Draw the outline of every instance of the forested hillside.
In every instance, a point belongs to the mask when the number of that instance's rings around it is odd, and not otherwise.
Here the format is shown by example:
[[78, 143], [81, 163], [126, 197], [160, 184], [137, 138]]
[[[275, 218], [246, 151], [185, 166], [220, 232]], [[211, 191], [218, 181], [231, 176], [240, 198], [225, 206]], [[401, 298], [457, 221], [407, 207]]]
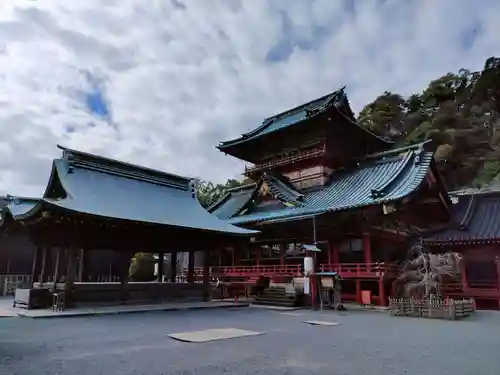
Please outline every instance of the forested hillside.
[[[359, 123], [376, 133], [394, 140], [401, 146], [430, 139], [436, 144], [437, 150], [435, 156], [449, 190], [471, 187], [481, 187], [500, 183], [500, 58], [492, 57], [486, 60], [483, 70], [473, 71], [462, 69], [455, 73], [450, 73], [431, 81], [421, 93], [416, 93], [406, 98], [396, 93], [386, 92], [364, 107], [357, 118]], [[198, 185], [198, 193], [201, 203], [206, 207], [220, 198], [227, 189], [240, 185], [242, 181], [231, 179], [224, 184], [216, 184], [200, 181]]]
[[472, 71], [465, 69], [436, 78], [420, 93], [416, 93], [408, 97], [403, 97], [397, 93], [385, 92], [372, 102], [366, 105], [359, 115], [358, 122], [376, 133], [395, 140], [399, 145], [403, 145], [431, 139], [435, 142], [437, 147], [436, 158], [449, 189], [457, 189], [467, 187], [482, 187], [500, 182], [500, 58], [492, 57], [487, 59], [482, 71]]

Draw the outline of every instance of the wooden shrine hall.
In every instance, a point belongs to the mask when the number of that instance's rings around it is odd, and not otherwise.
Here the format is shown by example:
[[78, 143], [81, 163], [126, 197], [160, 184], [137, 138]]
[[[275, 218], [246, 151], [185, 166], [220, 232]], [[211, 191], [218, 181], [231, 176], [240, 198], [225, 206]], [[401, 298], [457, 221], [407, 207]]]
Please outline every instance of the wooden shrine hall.
[[217, 147], [220, 151], [249, 163], [245, 168], [245, 174], [254, 183], [232, 189], [208, 209], [211, 213], [230, 224], [260, 231], [252, 243], [235, 250], [223, 260], [220, 274], [253, 277], [265, 274], [275, 279], [298, 278], [304, 253], [300, 253], [301, 244], [316, 244], [321, 251], [316, 256], [316, 270], [323, 272], [337, 272], [342, 279], [342, 299], [360, 302], [364, 291], [370, 291], [373, 302], [385, 306], [391, 284], [398, 274], [397, 264], [404, 260], [410, 228], [442, 224], [449, 220], [451, 203], [433, 157], [435, 144], [426, 142], [395, 148], [393, 143], [372, 133], [357, 123], [344, 89], [341, 89], [266, 119], [259, 126], [238, 138], [220, 143]]
[[[3, 208], [0, 220], [0, 231], [27, 234], [36, 247], [32, 271], [33, 288], [16, 290], [15, 304], [31, 308], [43, 307], [51, 304], [53, 294], [63, 297], [65, 307], [81, 304], [140, 302], [156, 300], [206, 300], [210, 298], [209, 285], [210, 250], [236, 245], [242, 242], [248, 242], [248, 237], [258, 232], [233, 226], [208, 213], [198, 202], [191, 179], [57, 146], [62, 150], [62, 157], [54, 160], [50, 177], [42, 198], [38, 200], [26, 200], [10, 197], [8, 204]], [[162, 260], [165, 253], [171, 253], [173, 268], [170, 273], [169, 282], [163, 283], [163, 262], [159, 263], [158, 282], [146, 283], [128, 282], [129, 262], [136, 252], [157, 253]], [[89, 256], [98, 257], [101, 250], [114, 250], [119, 258], [117, 281], [112, 282], [90, 282], [86, 272]], [[189, 252], [188, 283], [175, 284], [176, 251]], [[204, 251], [203, 271], [203, 283], [194, 283], [194, 251]]]
[[460, 298], [465, 297], [475, 299], [478, 308], [482, 308], [500, 310], [500, 191], [496, 190], [483, 189], [475, 192], [455, 192], [450, 194], [454, 203], [452, 207], [452, 219], [444, 226], [435, 230], [429, 231], [424, 234], [424, 244], [434, 252], [456, 251], [463, 257], [462, 264], [461, 281], [455, 284], [447, 285], [444, 291], [447, 296]]

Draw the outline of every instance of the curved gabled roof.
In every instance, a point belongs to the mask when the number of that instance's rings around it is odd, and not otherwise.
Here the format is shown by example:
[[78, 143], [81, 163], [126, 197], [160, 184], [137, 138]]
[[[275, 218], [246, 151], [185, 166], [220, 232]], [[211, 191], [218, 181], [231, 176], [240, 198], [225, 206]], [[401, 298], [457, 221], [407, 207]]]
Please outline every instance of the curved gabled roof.
[[27, 213], [33, 209], [40, 200], [40, 198], [24, 197], [20, 197], [9, 195], [4, 197], [0, 197], [0, 208], [3, 214], [7, 214], [15, 219]]
[[[428, 172], [433, 159], [433, 152], [426, 151], [423, 143], [372, 155], [361, 161], [358, 167], [351, 169], [346, 169], [333, 172], [329, 183], [321, 188], [303, 192], [298, 205], [288, 205], [277, 202], [273, 207], [268, 204], [263, 207], [254, 207], [243, 213], [240, 207], [252, 207], [250, 200], [255, 197], [250, 188], [239, 192], [229, 192], [224, 203], [217, 208], [213, 213], [233, 224], [246, 224], [278, 220], [279, 219], [299, 217], [306, 215], [316, 215], [328, 212], [352, 209], [377, 204], [382, 204], [401, 199], [411, 194], [420, 187]], [[231, 211], [235, 206], [239, 210]], [[258, 185], [252, 189], [258, 189]], [[281, 188], [278, 184], [275, 188]]]
[[46, 208], [57, 207], [70, 211], [103, 217], [169, 226], [238, 235], [249, 235], [257, 232], [240, 228], [220, 220], [207, 212], [199, 203], [192, 187], [192, 181], [188, 178], [125, 163], [73, 150], [63, 148], [63, 158], [54, 160], [49, 183], [43, 197], [27, 211], [11, 212], [14, 219], [25, 219]]
[[473, 243], [496, 242], [500, 242], [500, 191], [475, 191], [473, 192], [459, 192], [452, 195], [454, 202], [451, 209], [452, 217], [451, 222], [443, 228], [436, 230], [428, 231], [422, 234], [424, 239], [425, 243], [439, 245], [468, 244]]
[[[221, 151], [225, 152], [227, 149], [253, 140], [267, 134], [272, 133], [297, 124], [324, 112], [330, 108], [336, 108], [341, 104], [347, 103], [347, 97], [344, 91], [345, 87], [301, 105], [271, 117], [264, 120], [261, 126], [244, 134], [240, 137], [232, 140], [222, 142], [216, 147]], [[356, 123], [354, 116], [349, 106], [349, 114], [345, 114], [339, 110], [338, 111], [348, 122], [362, 130], [367, 134], [383, 143], [387, 144], [387, 148], [391, 146], [395, 143], [375, 134]]]

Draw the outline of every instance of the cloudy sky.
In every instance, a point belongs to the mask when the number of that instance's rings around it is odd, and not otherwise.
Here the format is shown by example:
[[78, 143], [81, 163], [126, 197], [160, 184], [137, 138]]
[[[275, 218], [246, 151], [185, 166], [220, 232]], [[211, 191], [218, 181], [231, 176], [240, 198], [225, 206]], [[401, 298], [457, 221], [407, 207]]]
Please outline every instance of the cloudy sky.
[[141, 0], [0, 0], [0, 194], [37, 196], [44, 191], [53, 158], [59, 155], [58, 144], [180, 174], [221, 182], [240, 173], [244, 164], [218, 152], [214, 147], [219, 141], [231, 139], [259, 125], [265, 117], [347, 85], [347, 91], [355, 112], [385, 90], [406, 94], [420, 91], [429, 80], [441, 74], [461, 68], [480, 69], [486, 57], [500, 54], [500, 0]]

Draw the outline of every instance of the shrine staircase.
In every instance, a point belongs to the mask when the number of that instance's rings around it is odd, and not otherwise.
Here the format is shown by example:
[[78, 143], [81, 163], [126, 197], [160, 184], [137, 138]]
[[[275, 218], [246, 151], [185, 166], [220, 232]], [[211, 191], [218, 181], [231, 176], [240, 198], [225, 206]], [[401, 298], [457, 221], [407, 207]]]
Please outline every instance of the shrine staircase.
[[296, 296], [292, 295], [286, 294], [286, 287], [281, 285], [273, 285], [260, 293], [254, 300], [253, 304], [258, 305], [276, 306], [283, 307], [293, 307], [298, 306], [298, 300]]

